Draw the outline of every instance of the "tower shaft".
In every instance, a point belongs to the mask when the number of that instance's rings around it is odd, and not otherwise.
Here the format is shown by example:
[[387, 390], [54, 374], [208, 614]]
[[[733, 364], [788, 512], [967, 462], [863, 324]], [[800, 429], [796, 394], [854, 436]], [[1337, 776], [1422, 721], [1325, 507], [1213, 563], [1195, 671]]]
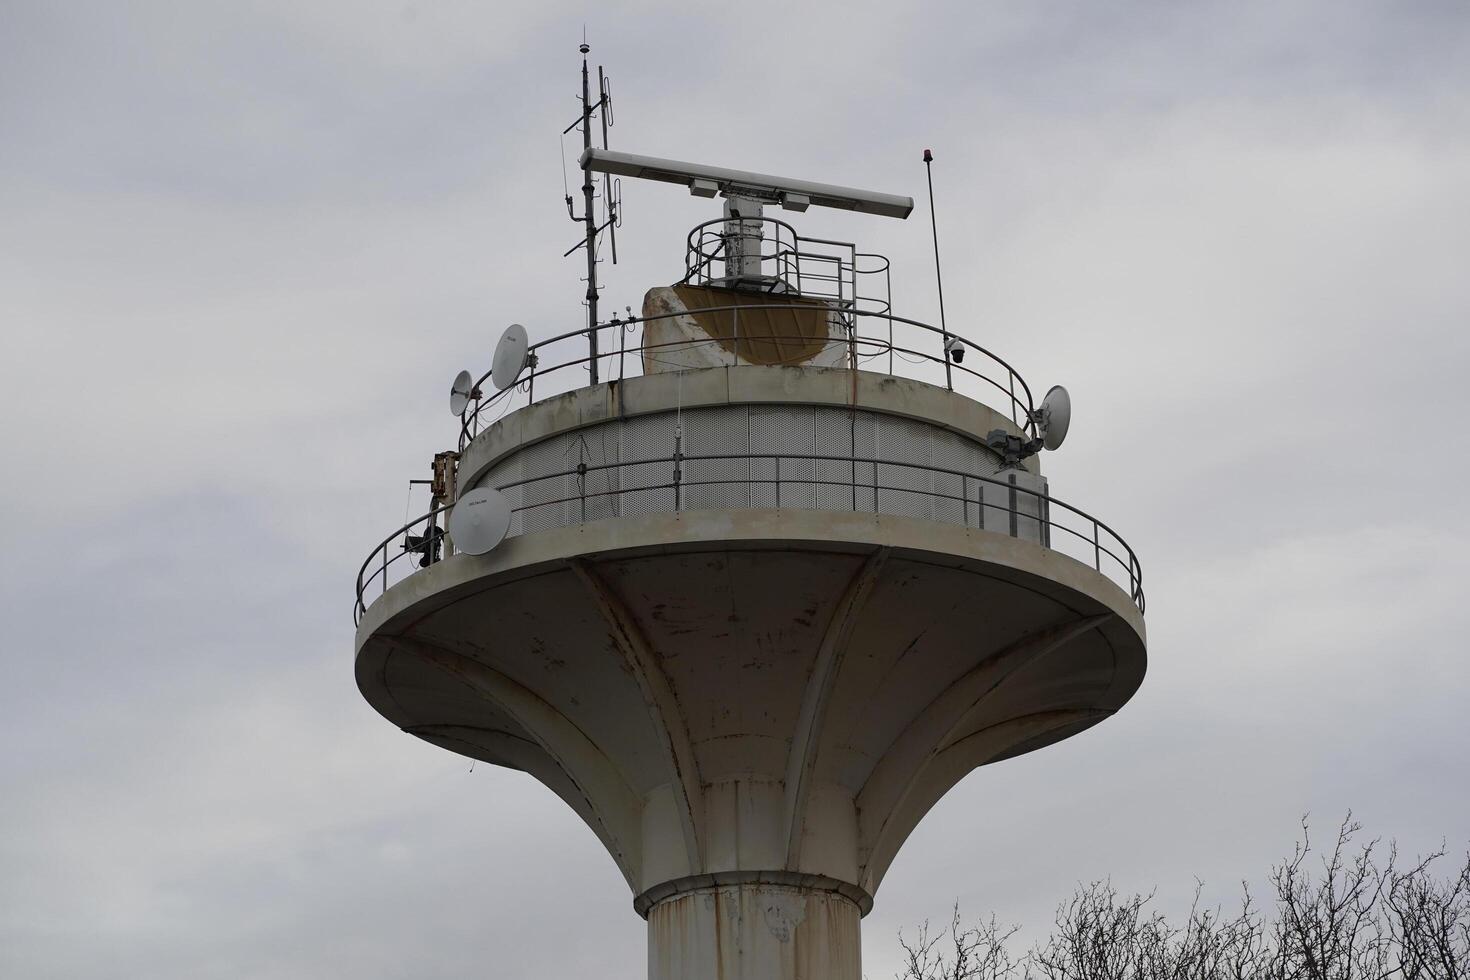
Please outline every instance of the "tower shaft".
[[852, 900], [834, 891], [809, 887], [753, 882], [703, 888], [681, 893], [655, 905], [648, 914], [648, 977], [654, 980], [861, 980], [860, 910]]

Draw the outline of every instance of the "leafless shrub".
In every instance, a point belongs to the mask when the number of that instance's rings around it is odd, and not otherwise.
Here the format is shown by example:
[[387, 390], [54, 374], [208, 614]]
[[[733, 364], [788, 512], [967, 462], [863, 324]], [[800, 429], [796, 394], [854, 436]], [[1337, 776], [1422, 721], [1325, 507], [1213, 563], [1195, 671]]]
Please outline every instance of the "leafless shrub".
[[1331, 847], [1315, 860], [1307, 821], [1291, 856], [1272, 869], [1270, 879], [1273, 902], [1269, 917], [1258, 910], [1245, 888], [1239, 906], [1229, 913], [1200, 906], [1200, 886], [1186, 918], [1177, 926], [1152, 906], [1153, 895], [1120, 895], [1108, 881], [1084, 885], [1058, 908], [1052, 933], [1025, 953], [1013, 953], [1007, 948], [1018, 929], [1000, 927], [994, 918], [965, 930], [957, 905], [948, 930], [931, 935], [927, 922], [912, 944], [899, 936], [908, 962], [897, 980], [1381, 980], [1470, 980], [1470, 857], [1447, 879], [1435, 876], [1447, 853], [1442, 848], [1402, 869], [1394, 846], [1385, 849], [1376, 840], [1355, 844], [1361, 828], [1350, 816], [1341, 823]]
[[914, 942], [906, 941], [900, 932], [899, 941], [906, 955], [906, 965], [898, 980], [1005, 980], [1017, 976], [1017, 966], [1006, 946], [1017, 931], [1016, 927], [1000, 928], [994, 916], [969, 929], [962, 929], [959, 907], [956, 902], [948, 929], [931, 935], [927, 920], [919, 929]]
[[1430, 872], [1430, 865], [1445, 857], [1443, 848], [1420, 861], [1410, 872], [1395, 876], [1389, 884], [1384, 901], [1387, 908], [1389, 943], [1396, 957], [1398, 974], [1407, 980], [1465, 980], [1470, 977], [1470, 859], [1448, 880], [1437, 880]]

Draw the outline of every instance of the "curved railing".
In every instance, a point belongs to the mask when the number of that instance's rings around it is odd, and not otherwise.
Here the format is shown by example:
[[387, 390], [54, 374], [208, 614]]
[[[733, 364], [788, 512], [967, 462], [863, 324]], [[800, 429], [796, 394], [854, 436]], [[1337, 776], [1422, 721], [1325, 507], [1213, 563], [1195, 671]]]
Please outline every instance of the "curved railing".
[[[880, 314], [891, 311], [890, 262], [883, 254], [859, 252], [853, 243], [799, 235], [791, 224], [775, 217], [716, 219], [698, 224], [687, 234], [684, 284], [728, 284], [732, 279], [740, 281], [744, 288], [827, 301], [839, 312], [854, 308]], [[750, 249], [745, 256], [731, 256], [731, 246]]]
[[[782, 486], [849, 488], [851, 507], [816, 506], [798, 508], [883, 513], [880, 494], [907, 494], [947, 503], [950, 516], [958, 508], [961, 521], [935, 517], [937, 521], [987, 529], [1000, 525], [1010, 536], [1026, 538], [1087, 564], [1122, 587], [1142, 613], [1145, 607], [1141, 565], [1131, 547], [1110, 527], [1085, 512], [1045, 493], [992, 477], [954, 469], [865, 457], [780, 453], [748, 453], [697, 455], [677, 453], [670, 456], [579, 467], [505, 483], [496, 487], [503, 492], [550, 480], [575, 478], [577, 493], [513, 508], [513, 513], [580, 504], [580, 516], [572, 516], [562, 525], [585, 523], [587, 502], [644, 493], [640, 512], [712, 509], [689, 505], [688, 496], [696, 488], [726, 486], [775, 486], [778, 504]], [[413, 563], [399, 564], [416, 555], [422, 568], [453, 553], [438, 534], [445, 506], [412, 520], [383, 540], [364, 562], [357, 576], [354, 621], [359, 623], [371, 591], [380, 594], [413, 572]], [[588, 491], [587, 474], [662, 463], [670, 464], [670, 482], [647, 483]], [[748, 473], [732, 478], [688, 479], [685, 470], [690, 463], [736, 460], [776, 462], [776, 476], [767, 478]], [[880, 468], [898, 473], [921, 473], [931, 477], [947, 477], [950, 488], [958, 477], [959, 492], [879, 481]], [[811, 462], [812, 474], [782, 478], [780, 462]], [[673, 491], [668, 507], [648, 508], [646, 495], [655, 491]], [[850, 465], [849, 479], [833, 477], [829, 466], [820, 475], [816, 470], [822, 463]], [[1003, 489], [1006, 505], [987, 501], [986, 485]]]
[[[776, 296], [770, 304], [711, 307], [644, 317], [616, 318], [592, 328], [573, 330], [530, 345], [527, 365], [515, 385], [474, 400], [461, 418], [460, 451], [484, 428], [512, 410], [518, 393], [525, 395], [525, 403], [535, 402], [538, 383], [544, 393], [560, 379], [576, 379], [574, 372], [596, 363], [600, 380], [614, 381], [642, 374], [643, 358], [706, 346], [721, 346], [738, 359], [738, 319], [742, 312], [791, 310], [810, 312], [811, 304], [784, 303]], [[848, 330], [831, 338], [830, 343], [845, 348], [849, 367], [903, 377], [903, 367], [926, 364], [942, 368], [944, 385], [983, 402], [1000, 401], [1014, 424], [1035, 437], [1034, 402], [1030, 387], [1008, 362], [981, 346], [953, 332], [892, 313], [849, 309], [837, 312]], [[628, 339], [642, 324], [685, 316], [691, 313], [730, 313], [735, 319], [737, 334], [734, 345], [715, 338], [697, 341], [682, 339], [649, 345], [638, 339], [630, 347]], [[757, 340], [809, 344], [811, 336], [774, 335], [763, 330]], [[895, 335], [895, 324], [915, 333], [914, 339], [902, 339]], [[487, 388], [490, 376], [488, 371], [475, 382], [476, 393]], [[588, 337], [597, 335], [597, 354], [591, 354]], [[568, 389], [555, 387], [551, 395]]]

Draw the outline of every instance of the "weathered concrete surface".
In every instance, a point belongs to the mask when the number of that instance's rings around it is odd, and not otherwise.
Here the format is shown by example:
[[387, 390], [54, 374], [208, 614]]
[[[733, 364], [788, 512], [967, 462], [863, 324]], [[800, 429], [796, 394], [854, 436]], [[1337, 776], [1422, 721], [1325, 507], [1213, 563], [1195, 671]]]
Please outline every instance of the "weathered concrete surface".
[[1142, 617], [1123, 591], [1093, 569], [1028, 541], [909, 518], [813, 511], [700, 511], [604, 521], [513, 538], [485, 557], [455, 556], [403, 581], [367, 610], [358, 635], [357, 682], [374, 707], [405, 730], [464, 755], [528, 771], [568, 802], [598, 835], [637, 895], [664, 883], [702, 873], [777, 871], [828, 877], [871, 895], [917, 821], [954, 783], [978, 766], [1038, 748], [1097, 724], [1123, 705], [1141, 683], [1145, 661]]
[[747, 884], [713, 888], [682, 894], [655, 905], [648, 914], [648, 977], [653, 980], [861, 980], [860, 916], [858, 907], [849, 899], [834, 892], [767, 884]]
[[[1146, 667], [1144, 618], [1127, 594], [1105, 575], [1032, 539], [908, 516], [832, 510], [706, 509], [610, 518], [513, 536], [485, 556], [457, 555], [400, 581], [366, 610], [357, 634], [356, 681], [370, 704], [403, 730], [460, 754], [528, 772], [565, 800], [600, 838], [649, 922], [650, 978], [859, 980], [859, 922], [902, 844], [929, 808], [973, 769], [1065, 739], [1111, 716], [1138, 690]], [[1017, 431], [1008, 419], [975, 401], [919, 381], [841, 369], [728, 366], [658, 374], [580, 389], [518, 410], [477, 436], [460, 461], [460, 486], [474, 487], [497, 461], [550, 437], [608, 420], [704, 406], [773, 403], [852, 406], [925, 421], [979, 441], [994, 428]]]
[[[459, 467], [458, 486], [475, 487], [488, 469], [505, 456], [554, 435], [600, 422], [684, 408], [741, 404], [810, 404], [842, 407], [853, 406], [923, 421], [982, 442], [990, 431], [999, 428], [1018, 435], [1022, 432], [1006, 415], [965, 396], [920, 381], [871, 372], [837, 368], [733, 366], [662, 373], [584, 387], [539, 401], [512, 413], [485, 429], [467, 446]], [[1030, 472], [1041, 473], [1040, 457], [1034, 455], [1024, 464]]]
[[[701, 368], [746, 365], [792, 365], [839, 367], [848, 362], [848, 348], [840, 321], [825, 303], [800, 297], [706, 287], [679, 285], [649, 289], [643, 301], [643, 370], [645, 374]], [[741, 307], [733, 310], [707, 311], [728, 306]]]

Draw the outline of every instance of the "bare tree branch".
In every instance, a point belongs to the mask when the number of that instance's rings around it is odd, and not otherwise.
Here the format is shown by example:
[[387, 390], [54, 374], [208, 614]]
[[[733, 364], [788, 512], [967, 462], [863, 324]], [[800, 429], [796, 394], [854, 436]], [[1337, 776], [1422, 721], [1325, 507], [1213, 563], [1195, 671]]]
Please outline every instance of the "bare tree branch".
[[1401, 869], [1397, 847], [1372, 840], [1357, 844], [1362, 827], [1347, 814], [1329, 848], [1315, 861], [1308, 818], [1302, 818], [1301, 837], [1289, 857], [1270, 869], [1273, 906], [1269, 916], [1258, 909], [1244, 883], [1238, 908], [1230, 913], [1201, 906], [1203, 887], [1198, 881], [1189, 911], [1178, 927], [1152, 906], [1153, 894], [1121, 896], [1108, 880], [1083, 885], [1057, 909], [1051, 934], [1022, 955], [1008, 950], [1017, 928], [1001, 928], [994, 917], [965, 929], [957, 903], [947, 930], [932, 934], [926, 921], [912, 943], [899, 934], [907, 965], [896, 980], [1470, 980], [1470, 856], [1446, 879], [1435, 876], [1448, 854], [1444, 846]]

